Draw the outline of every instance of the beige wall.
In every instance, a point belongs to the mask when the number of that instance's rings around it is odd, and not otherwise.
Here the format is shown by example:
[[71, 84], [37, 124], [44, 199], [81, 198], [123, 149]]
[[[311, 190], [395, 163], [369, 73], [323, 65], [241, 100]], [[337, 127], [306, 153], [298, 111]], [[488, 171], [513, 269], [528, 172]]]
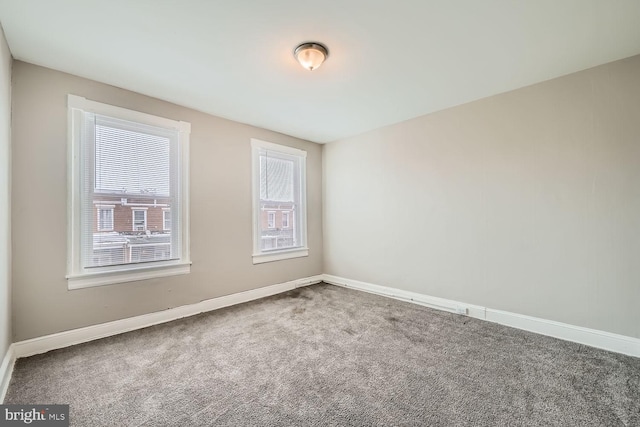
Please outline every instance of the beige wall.
[[[117, 88], [22, 62], [15, 61], [13, 71], [13, 284], [14, 339], [18, 341], [47, 334], [166, 309], [220, 296], [322, 273], [321, 146], [284, 135], [226, 120]], [[191, 237], [192, 271], [189, 275], [68, 291], [66, 282], [67, 156], [67, 118], [66, 97], [69, 93], [110, 104], [191, 123], [190, 169], [191, 189]], [[309, 257], [256, 265], [252, 265], [251, 166], [250, 138], [256, 138], [307, 150], [308, 224]]]
[[11, 76], [12, 58], [4, 36], [4, 33], [0, 27], [0, 359], [4, 358], [7, 350], [12, 341], [11, 336], [11, 206], [10, 186], [11, 178]]
[[640, 56], [638, 56], [422, 117], [324, 146], [325, 273], [508, 311], [640, 338]]

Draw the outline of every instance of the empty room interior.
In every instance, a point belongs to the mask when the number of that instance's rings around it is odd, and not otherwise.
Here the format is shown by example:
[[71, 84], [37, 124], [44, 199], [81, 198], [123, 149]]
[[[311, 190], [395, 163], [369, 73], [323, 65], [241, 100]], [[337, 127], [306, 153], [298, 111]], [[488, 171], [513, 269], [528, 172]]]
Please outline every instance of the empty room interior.
[[452, 1], [301, 1], [0, 0], [0, 424], [103, 426], [339, 426], [640, 426], [640, 2], [632, 0]]

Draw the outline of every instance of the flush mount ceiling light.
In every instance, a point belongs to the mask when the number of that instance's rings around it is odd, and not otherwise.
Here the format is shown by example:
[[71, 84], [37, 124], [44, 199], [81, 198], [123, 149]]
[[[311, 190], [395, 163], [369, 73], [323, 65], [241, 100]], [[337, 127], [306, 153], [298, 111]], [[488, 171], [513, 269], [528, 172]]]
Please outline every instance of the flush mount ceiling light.
[[323, 45], [316, 42], [308, 42], [300, 45], [294, 50], [294, 55], [298, 62], [305, 68], [312, 71], [321, 66], [328, 56], [328, 49]]

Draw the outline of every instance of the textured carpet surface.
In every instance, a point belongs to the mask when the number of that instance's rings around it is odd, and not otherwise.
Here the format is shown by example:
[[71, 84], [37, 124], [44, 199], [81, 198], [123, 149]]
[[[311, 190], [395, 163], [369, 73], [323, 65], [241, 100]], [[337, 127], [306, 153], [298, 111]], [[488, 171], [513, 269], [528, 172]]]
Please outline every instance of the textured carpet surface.
[[361, 292], [320, 284], [269, 298], [19, 360], [4, 403], [70, 403], [72, 426], [329, 426], [342, 425], [365, 426], [640, 426], [640, 359], [616, 354]]

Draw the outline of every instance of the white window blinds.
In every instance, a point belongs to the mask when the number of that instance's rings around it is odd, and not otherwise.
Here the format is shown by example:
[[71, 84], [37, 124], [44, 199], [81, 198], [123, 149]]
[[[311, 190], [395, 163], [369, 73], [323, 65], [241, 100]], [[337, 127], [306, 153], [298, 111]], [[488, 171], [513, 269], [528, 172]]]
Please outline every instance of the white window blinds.
[[[111, 193], [144, 194], [166, 197], [170, 196], [171, 178], [171, 164], [170, 160], [172, 140], [177, 139], [177, 132], [147, 126], [103, 116], [95, 115], [95, 192]], [[88, 123], [92, 119], [88, 116]]]
[[295, 177], [294, 170], [297, 159], [291, 156], [285, 156], [279, 153], [267, 150], [262, 150], [260, 154], [260, 199], [266, 201], [295, 203], [294, 190]]

